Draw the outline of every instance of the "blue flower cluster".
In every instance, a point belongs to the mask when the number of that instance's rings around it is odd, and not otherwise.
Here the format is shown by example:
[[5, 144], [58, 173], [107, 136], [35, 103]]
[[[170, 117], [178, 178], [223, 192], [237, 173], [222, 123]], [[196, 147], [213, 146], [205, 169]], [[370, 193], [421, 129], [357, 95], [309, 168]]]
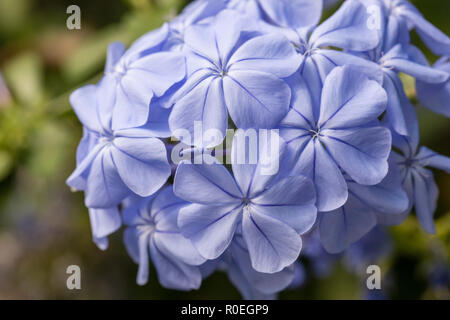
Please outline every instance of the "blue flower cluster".
[[[269, 298], [294, 283], [299, 272], [298, 257], [308, 252], [308, 237], [315, 233], [328, 253], [341, 253], [379, 225], [400, 224], [414, 208], [420, 223], [427, 232], [435, 232], [433, 219], [438, 193], [430, 167], [450, 172], [450, 159], [419, 145], [419, 129], [414, 107], [405, 93], [398, 73], [405, 73], [415, 78], [418, 97], [423, 105], [440, 114], [450, 116], [450, 39], [430, 23], [407, 0], [346, 0], [330, 18], [319, 24], [324, 6], [332, 2], [319, 0], [196, 0], [176, 18], [137, 40], [128, 50], [120, 43], [110, 44], [104, 76], [98, 84], [85, 86], [75, 91], [69, 99], [84, 128], [84, 134], [77, 152], [77, 168], [67, 181], [69, 187], [85, 192], [85, 203], [89, 210], [94, 241], [102, 250], [108, 247], [108, 236], [125, 224], [124, 241], [131, 258], [139, 265], [137, 283], [147, 283], [151, 259], [163, 287], [181, 290], [199, 289], [203, 279], [216, 270], [223, 270], [245, 298]], [[249, 158], [238, 142], [249, 137], [248, 130], [267, 131], [278, 142], [269, 149], [263, 146], [264, 136], [257, 137], [258, 152], [254, 162], [236, 160]], [[413, 28], [433, 53], [442, 57], [431, 67], [419, 49], [410, 44], [410, 33]], [[223, 165], [209, 150], [226, 140], [228, 129], [239, 129], [224, 152], [232, 161]], [[180, 151], [189, 157], [179, 162], [173, 160], [175, 139], [186, 148]], [[275, 161], [279, 164], [275, 172], [267, 174], [267, 165]]]

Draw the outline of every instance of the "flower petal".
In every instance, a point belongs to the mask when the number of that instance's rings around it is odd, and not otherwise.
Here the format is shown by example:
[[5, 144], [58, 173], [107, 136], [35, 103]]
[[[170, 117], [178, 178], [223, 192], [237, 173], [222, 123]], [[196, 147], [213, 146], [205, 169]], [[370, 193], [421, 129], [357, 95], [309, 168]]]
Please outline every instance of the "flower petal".
[[375, 119], [382, 114], [386, 107], [387, 101], [387, 95], [381, 86], [376, 82], [370, 79], [363, 73], [352, 67], [337, 67], [327, 77], [323, 87], [320, 114], [318, 125], [321, 128], [349, 128], [365, 124]]
[[266, 294], [271, 294], [276, 293], [286, 288], [292, 281], [294, 277], [294, 271], [292, 266], [286, 267], [282, 271], [274, 273], [263, 273], [255, 271], [252, 266], [248, 250], [234, 241], [233, 242], [230, 247], [230, 254], [232, 258], [232, 262], [228, 265], [227, 269], [230, 279], [243, 294], [245, 298], [254, 298], [252, 291], [257, 291]]
[[166, 288], [186, 291], [199, 288], [202, 280], [201, 274], [198, 268], [193, 266], [190, 266], [177, 260], [172, 257], [167, 255], [158, 246], [158, 244], [153, 237], [150, 242], [150, 254], [154, 265], [158, 274], [158, 279], [161, 285]]
[[178, 167], [175, 177], [174, 188], [175, 195], [187, 201], [197, 203], [214, 205], [227, 204], [235, 204], [240, 202], [243, 196], [232, 176], [225, 167], [219, 164], [204, 164], [200, 165], [181, 162]]
[[352, 177], [353, 180], [360, 184], [367, 185], [373, 185], [381, 182], [388, 172], [388, 164], [387, 160], [391, 149], [391, 135], [388, 129], [380, 127], [372, 127], [370, 128], [363, 128], [343, 130], [322, 130], [324, 138], [321, 138], [327, 149], [341, 168]]
[[334, 211], [321, 214], [319, 225], [320, 235], [321, 241], [325, 249], [332, 254], [341, 252], [348, 248], [350, 245], [358, 240], [372, 229], [377, 223], [376, 217], [372, 210], [356, 198], [349, 194], [348, 202], [342, 207]]
[[275, 184], [255, 198], [251, 198], [252, 206], [255, 206], [255, 210], [258, 212], [279, 220], [294, 228], [300, 235], [310, 230], [316, 220], [317, 210], [315, 206], [316, 199], [314, 185], [310, 179], [302, 176], [293, 176], [284, 179]]
[[207, 259], [216, 259], [227, 249], [234, 235], [238, 221], [242, 212], [242, 206], [236, 204], [225, 206], [210, 206], [195, 204], [191, 204], [181, 209], [178, 218], [178, 224], [182, 233], [186, 238], [190, 239], [195, 247], [202, 256]]
[[96, 242], [100, 249], [103, 250], [107, 249], [108, 245], [107, 236], [113, 233], [119, 229], [121, 225], [121, 218], [117, 207], [111, 207], [113, 208], [101, 209], [89, 209], [89, 213], [91, 226], [94, 242]]
[[347, 200], [348, 194], [346, 182], [340, 170], [334, 161], [318, 140], [311, 140], [302, 151], [295, 167], [292, 173], [295, 174], [304, 174], [312, 179], [316, 187], [317, 205], [318, 210], [324, 212], [334, 210], [342, 206]]
[[[169, 125], [175, 136], [177, 136], [184, 142], [189, 145], [194, 145], [200, 147], [212, 147], [221, 143], [225, 135], [228, 124], [228, 116], [224, 100], [222, 79], [211, 77], [204, 80], [196, 87], [174, 105], [172, 112], [169, 118]], [[196, 127], [201, 126], [202, 131], [201, 140], [198, 139], [191, 141], [196, 138]], [[186, 131], [190, 133], [190, 137], [184, 137], [178, 134]]]
[[99, 132], [103, 131], [99, 117], [98, 110], [96, 90], [96, 86], [92, 85], [88, 85], [75, 90], [70, 96], [70, 103], [81, 123], [87, 128], [92, 131]]
[[186, 264], [196, 266], [203, 264], [207, 260], [201, 256], [190, 240], [184, 237], [180, 233], [172, 232], [159, 232], [157, 231], [154, 236], [155, 243], [161, 251], [167, 256], [171, 256]]
[[88, 208], [108, 208], [119, 204], [130, 192], [127, 186], [122, 181], [118, 173], [113, 161], [110, 148], [108, 148], [99, 153], [93, 161], [87, 181], [87, 186], [85, 192], [85, 203]]
[[432, 172], [428, 170], [422, 168], [413, 171], [412, 173], [414, 182], [414, 193], [415, 209], [417, 217], [421, 225], [425, 231], [431, 234], [435, 234], [436, 231], [433, 219], [434, 214], [436, 209], [438, 196], [439, 192], [438, 188], [434, 180], [434, 176]]
[[269, 73], [281, 78], [288, 77], [298, 70], [301, 61], [298, 57], [293, 46], [288, 40], [288, 39], [278, 34], [270, 34], [256, 37], [246, 42], [240, 47], [236, 51], [230, 59], [228, 66], [230, 71], [237, 70], [251, 70]]
[[232, 119], [238, 128], [246, 129], [249, 128], [262, 128], [266, 129], [275, 127], [282, 119], [287, 114], [290, 102], [291, 95], [289, 87], [284, 81], [270, 74], [256, 71], [235, 71], [230, 72], [223, 81], [225, 100], [229, 112]]
[[310, 43], [315, 47], [333, 46], [343, 49], [359, 51], [366, 51], [375, 48], [380, 40], [376, 28], [369, 28], [368, 21], [370, 21], [370, 17], [365, 6], [360, 1], [349, 0], [351, 1], [345, 1], [337, 12], [327, 20], [317, 27], [312, 34], [310, 38]]
[[295, 230], [284, 223], [278, 220], [256, 212], [251, 208], [248, 210], [244, 210], [244, 215], [242, 225], [243, 236], [247, 245], [253, 267], [257, 272], [272, 273], [279, 272], [294, 262], [298, 258], [302, 246], [302, 242], [300, 237]]
[[165, 147], [161, 140], [154, 138], [133, 138], [119, 137], [114, 139], [112, 151], [112, 155], [119, 174], [122, 180], [132, 191], [140, 196], [145, 197], [154, 193], [162, 187], [170, 175], [171, 170], [167, 160], [167, 155]]
[[318, 23], [322, 13], [322, 8], [323, 6], [322, 1], [298, 0], [293, 1], [291, 0], [260, 0], [259, 3], [272, 22], [280, 26], [293, 28], [294, 29], [307, 26], [313, 26]]
[[422, 147], [419, 152], [416, 158], [417, 161], [424, 167], [431, 167], [439, 169], [444, 171], [448, 173], [450, 173], [450, 158], [439, 154], [425, 147]]
[[271, 181], [276, 177], [281, 177], [280, 168], [285, 149], [285, 143], [275, 131], [266, 131], [267, 135], [262, 131], [258, 132], [252, 129], [245, 131], [240, 129], [234, 134], [231, 156], [233, 173], [236, 181], [240, 189], [245, 197], [250, 198], [264, 190]]
[[438, 55], [443, 55], [450, 56], [450, 38], [437, 28], [430, 23], [420, 14], [415, 10], [404, 10], [400, 13], [413, 25], [414, 25], [415, 29], [418, 34], [429, 48], [433, 52]]

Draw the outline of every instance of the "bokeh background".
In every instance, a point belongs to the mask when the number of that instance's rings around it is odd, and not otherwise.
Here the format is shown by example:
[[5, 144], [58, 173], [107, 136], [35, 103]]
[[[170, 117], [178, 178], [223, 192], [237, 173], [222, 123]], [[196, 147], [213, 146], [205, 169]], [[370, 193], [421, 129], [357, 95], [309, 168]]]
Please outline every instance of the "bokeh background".
[[[184, 0], [123, 0], [119, 1], [97, 0], [0, 0], [0, 299], [227, 299], [239, 299], [240, 295], [229, 282], [225, 274], [217, 273], [205, 280], [200, 290], [187, 293], [166, 290], [158, 284], [154, 269], [148, 285], [141, 288], [135, 284], [137, 267], [128, 256], [122, 243], [122, 233], [118, 232], [110, 238], [110, 248], [103, 253], [92, 242], [88, 215], [81, 193], [72, 193], [64, 182], [75, 166], [75, 151], [82, 133], [81, 126], [70, 108], [68, 97], [74, 89], [86, 83], [93, 83], [100, 79], [108, 43], [119, 40], [129, 44], [139, 36], [159, 26], [180, 11], [190, 1]], [[306, 257], [302, 259], [307, 275], [299, 288], [285, 291], [279, 297], [283, 299], [348, 299], [371, 298], [410, 299], [449, 299], [450, 270], [449, 266], [450, 244], [450, 176], [436, 171], [436, 179], [441, 193], [436, 214], [437, 235], [426, 235], [413, 215], [404, 224], [389, 229], [383, 239], [370, 245], [384, 252], [376, 257], [383, 273], [382, 292], [366, 292], [365, 287], [366, 276], [363, 271], [353, 268], [346, 257], [324, 257], [324, 272], [316, 272], [317, 266]], [[450, 120], [434, 114], [418, 106], [422, 132], [422, 144], [450, 157]], [[428, 19], [446, 33], [450, 35], [450, 1], [434, 0], [418, 0], [413, 2]], [[66, 267], [73, 264], [80, 265], [82, 272], [82, 290], [69, 291], [66, 287]], [[70, 31], [66, 27], [66, 7], [76, 3], [81, 9], [81, 30]], [[410, 97], [415, 101], [414, 83], [408, 77], [403, 77]], [[414, 34], [413, 42], [423, 49], [431, 61], [437, 60], [420, 43]], [[364, 247], [354, 249], [364, 256]]]

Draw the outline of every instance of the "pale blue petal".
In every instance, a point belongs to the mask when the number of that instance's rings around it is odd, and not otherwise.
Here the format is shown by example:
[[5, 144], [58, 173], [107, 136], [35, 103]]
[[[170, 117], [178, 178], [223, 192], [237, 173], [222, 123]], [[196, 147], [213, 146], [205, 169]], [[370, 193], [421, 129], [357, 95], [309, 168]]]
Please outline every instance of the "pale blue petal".
[[350, 244], [354, 243], [371, 230], [377, 223], [376, 217], [372, 209], [364, 204], [355, 197], [350, 194], [347, 202], [343, 207], [331, 212], [323, 213], [320, 217], [319, 227], [320, 231], [320, 239], [326, 251], [333, 254], [341, 252], [348, 248]]
[[292, 174], [304, 174], [312, 179], [316, 187], [317, 205], [318, 210], [324, 212], [334, 210], [342, 206], [347, 200], [348, 194], [346, 182], [334, 160], [331, 157], [326, 149], [321, 144], [318, 140], [313, 141], [311, 140], [302, 152], [297, 161], [297, 164]]
[[238, 128], [246, 129], [249, 128], [261, 128], [268, 129], [277, 126], [282, 119], [288, 112], [291, 96], [290, 88], [284, 81], [270, 74], [256, 71], [238, 71], [230, 71], [229, 75], [225, 77], [223, 81], [225, 101], [232, 119]]
[[247, 210], [244, 210], [244, 215], [242, 225], [243, 236], [247, 245], [253, 267], [257, 272], [272, 273], [279, 272], [294, 262], [298, 258], [302, 246], [302, 242], [299, 234], [289, 226], [278, 220], [256, 212], [251, 207]]
[[364, 51], [372, 49], [378, 45], [379, 41], [377, 30], [371, 30], [368, 26], [369, 16], [366, 7], [358, 1], [352, 0], [345, 2], [335, 14], [316, 28], [313, 32], [309, 41], [315, 48], [329, 46], [337, 47], [343, 49], [359, 51]]
[[243, 196], [232, 176], [225, 167], [219, 164], [205, 164], [199, 165], [183, 162], [179, 164], [175, 177], [174, 188], [174, 193], [179, 197], [187, 201], [197, 203], [214, 205], [227, 204], [235, 204], [240, 202]]
[[388, 170], [388, 164], [387, 160], [391, 150], [391, 135], [388, 129], [380, 127], [375, 127], [371, 128], [365, 128], [342, 130], [332, 130], [328, 129], [322, 131], [324, 137], [320, 139], [325, 145], [327, 149], [342, 169], [352, 177], [357, 183], [367, 185], [372, 185], [380, 183], [387, 174]]
[[237, 70], [251, 70], [269, 73], [281, 78], [288, 77], [298, 70], [301, 61], [298, 57], [292, 44], [285, 38], [277, 34], [272, 34], [268, 35], [265, 35], [251, 39], [238, 48], [230, 59], [228, 67], [230, 71]]
[[190, 239], [195, 247], [202, 256], [207, 259], [216, 259], [227, 249], [234, 235], [237, 224], [241, 218], [242, 210], [240, 203], [226, 206], [209, 206], [197, 204], [191, 204], [181, 209], [178, 218], [178, 224], [182, 233], [186, 238]]
[[[194, 145], [200, 147], [212, 147], [221, 143], [225, 135], [228, 124], [228, 116], [225, 104], [224, 95], [223, 83], [222, 79], [210, 77], [201, 82], [193, 89], [176, 103], [169, 118], [169, 125], [174, 135], [180, 137], [182, 141], [189, 145]], [[201, 133], [201, 141], [198, 136], [196, 141], [186, 141], [195, 139], [195, 125], [202, 127], [202, 132], [197, 133], [197, 135]], [[187, 130], [192, 138], [189, 139], [178, 133]]]
[[154, 138], [133, 138], [119, 137], [114, 139], [112, 151], [112, 156], [118, 172], [122, 180], [128, 187], [132, 191], [140, 196], [145, 197], [154, 193], [162, 187], [170, 175], [171, 171], [170, 166], [167, 160], [167, 154], [164, 144], [161, 140]]
[[87, 186], [85, 192], [85, 203], [88, 208], [108, 208], [119, 204], [130, 192], [127, 186], [122, 181], [118, 173], [112, 158], [111, 149], [108, 148], [99, 153], [93, 161], [87, 181]]
[[294, 29], [302, 27], [315, 25], [319, 22], [322, 12], [323, 5], [322, 0], [269, 0], [260, 0], [259, 2], [262, 8], [270, 19], [270, 21], [280, 26], [294, 28]]
[[190, 266], [177, 260], [172, 257], [165, 255], [163, 251], [158, 246], [158, 245], [153, 237], [150, 242], [150, 254], [154, 265], [157, 271], [159, 281], [162, 286], [166, 288], [186, 291], [199, 288], [202, 280], [201, 274], [198, 268], [193, 266]]
[[420, 164], [424, 167], [431, 167], [439, 169], [444, 171], [450, 174], [450, 158], [439, 154], [425, 147], [422, 147], [416, 157], [415, 160], [419, 161]]
[[327, 77], [323, 87], [320, 114], [318, 124], [319, 128], [349, 128], [365, 124], [375, 119], [382, 114], [386, 107], [387, 101], [387, 97], [386, 93], [378, 83], [368, 78], [364, 73], [358, 71], [352, 67], [340, 67], [334, 69]]
[[432, 172], [423, 168], [419, 168], [412, 171], [414, 183], [414, 193], [415, 209], [418, 220], [425, 231], [432, 234], [436, 234], [436, 229], [434, 224], [433, 217], [436, 209], [439, 190], [434, 180], [434, 176]]
[[94, 240], [102, 251], [108, 248], [107, 236], [113, 233], [119, 229], [121, 225], [121, 220], [118, 208], [116, 206], [111, 208], [103, 209], [89, 209], [89, 213], [92, 233]]

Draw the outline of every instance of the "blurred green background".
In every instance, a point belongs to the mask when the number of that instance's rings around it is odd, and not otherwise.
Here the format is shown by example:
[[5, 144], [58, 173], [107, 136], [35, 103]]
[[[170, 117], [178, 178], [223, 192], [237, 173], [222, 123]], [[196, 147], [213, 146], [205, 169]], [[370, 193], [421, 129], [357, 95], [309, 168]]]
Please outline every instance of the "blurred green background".
[[[187, 293], [166, 290], [158, 284], [154, 270], [148, 285], [141, 288], [135, 284], [137, 267], [127, 255], [121, 240], [121, 231], [110, 237], [110, 248], [103, 253], [92, 242], [88, 216], [81, 193], [71, 193], [64, 182], [75, 166], [75, 151], [81, 136], [81, 126], [70, 108], [68, 101], [69, 94], [80, 85], [97, 81], [101, 76], [108, 43], [119, 40], [128, 44], [141, 35], [159, 26], [180, 11], [189, 0], [126, 0], [118, 1], [96, 0], [0, 0], [0, 70], [9, 92], [0, 92], [0, 299], [176, 299], [180, 298], [207, 299], [232, 299], [241, 297], [223, 273], [217, 273], [204, 281], [201, 290]], [[424, 233], [413, 215], [402, 225], [390, 229], [394, 245], [393, 253], [382, 262], [384, 274], [390, 275], [389, 298], [404, 299], [450, 299], [449, 287], [430, 282], [430, 272], [439, 264], [448, 272], [450, 248], [450, 176], [436, 171], [436, 179], [441, 192], [436, 218], [438, 234], [433, 237]], [[279, 298], [294, 299], [350, 299], [363, 297], [365, 278], [350, 272], [339, 263], [328, 277], [318, 279], [308, 271], [307, 283], [301, 288], [284, 292]], [[450, 121], [419, 107], [423, 144], [445, 155], [450, 156]], [[450, 34], [448, 15], [450, 11], [450, 1], [434, 0], [418, 0], [413, 2], [428, 19], [446, 33]], [[66, 266], [78, 264], [82, 271], [82, 290], [69, 291], [66, 287]], [[81, 30], [67, 30], [66, 25], [66, 7], [76, 3], [81, 9]], [[415, 99], [414, 85], [410, 78], [403, 77], [410, 97]], [[417, 36], [413, 35], [413, 41], [426, 52], [431, 62], [436, 59], [420, 45]]]

